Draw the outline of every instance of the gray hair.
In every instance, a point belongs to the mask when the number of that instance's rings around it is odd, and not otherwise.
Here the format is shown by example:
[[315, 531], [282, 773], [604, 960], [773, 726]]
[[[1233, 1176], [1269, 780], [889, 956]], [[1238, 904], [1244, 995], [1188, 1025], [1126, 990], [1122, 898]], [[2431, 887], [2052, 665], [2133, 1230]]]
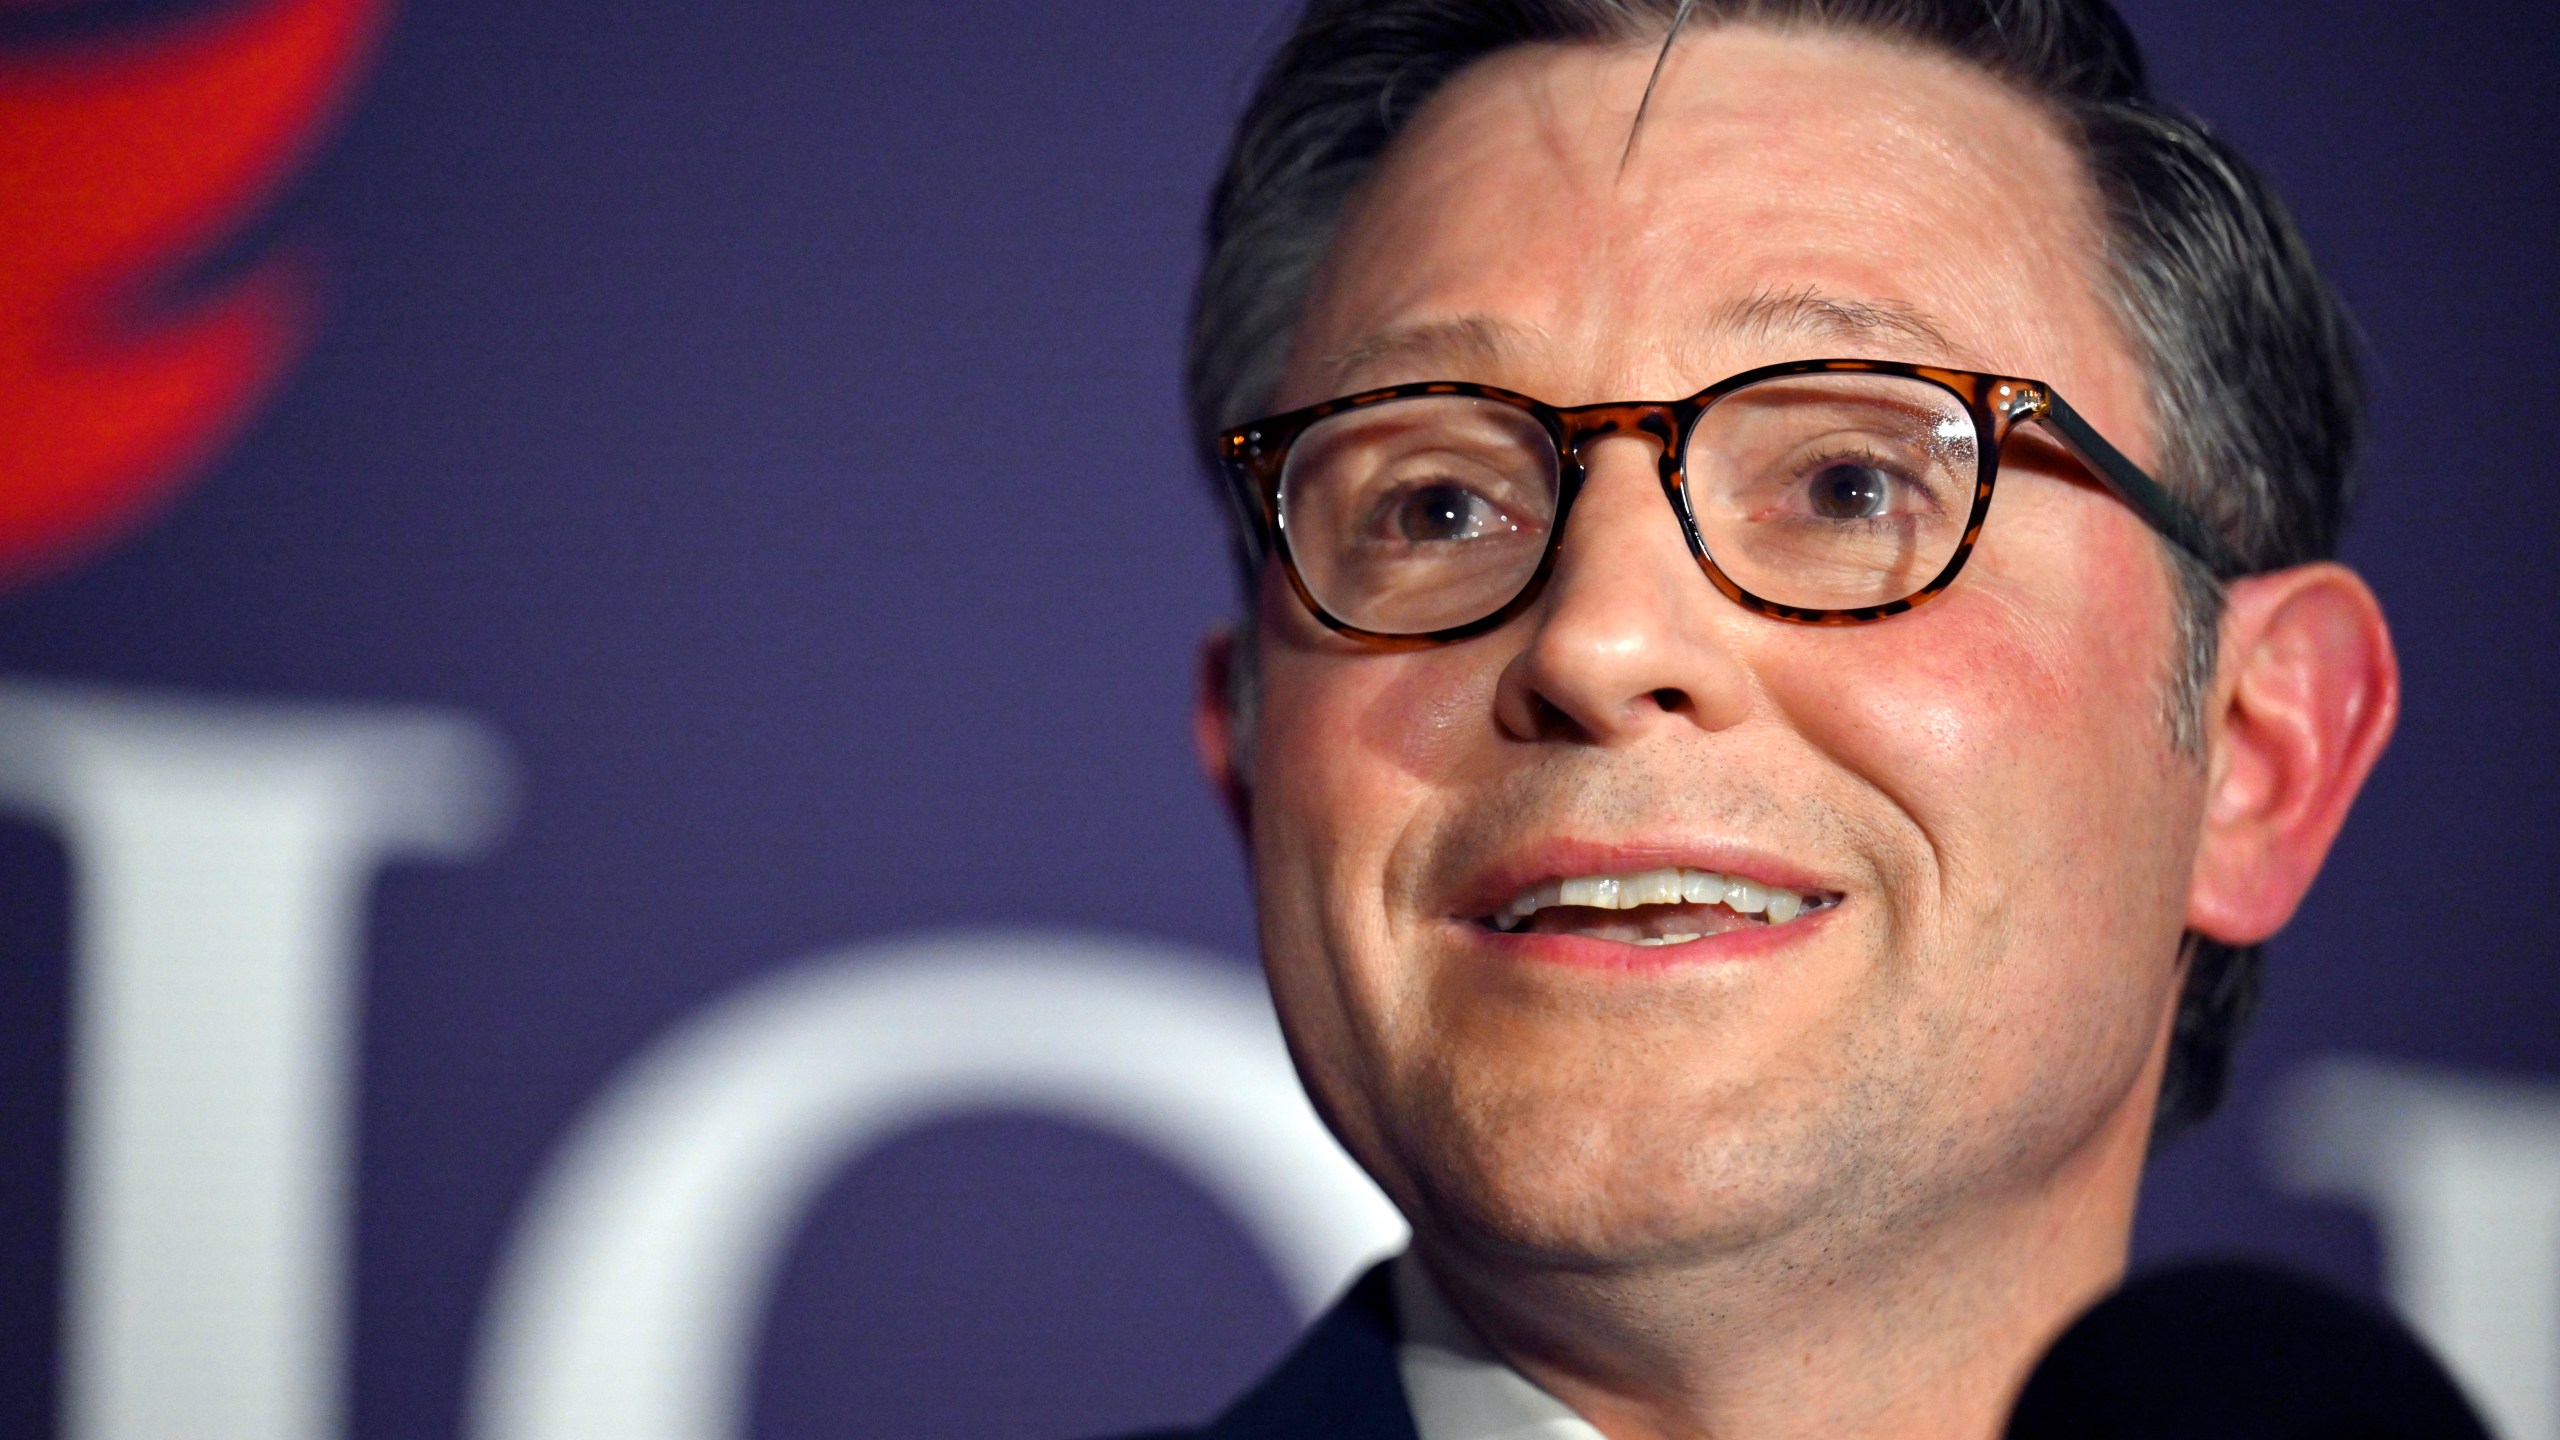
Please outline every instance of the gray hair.
[[[2153, 96], [2135, 38], [2106, 0], [1311, 0], [1247, 104], [1209, 210], [1207, 257], [1194, 298], [1187, 362], [1188, 399], [1195, 436], [1214, 473], [1213, 437], [1269, 407], [1296, 323], [1346, 201], [1411, 117], [1452, 77], [1479, 59], [1523, 43], [1665, 43], [1676, 24], [1755, 23], [1880, 35], [1966, 60], [2048, 108], [2077, 141], [2104, 207], [2111, 301], [2148, 374], [2160, 480], [2194, 504], [2240, 559], [2235, 574], [2262, 572], [2333, 555], [2347, 510], [2363, 398], [2350, 324], [2275, 191], [2244, 159], [2200, 123]], [[2182, 955], [2186, 970], [2154, 1131], [2163, 1138], [2207, 1118], [2222, 1102], [2234, 1047], [2258, 1004], [2263, 954], [2189, 934]], [[2176, 549], [2178, 660], [2169, 686], [2168, 731], [2181, 750], [2201, 754], [2201, 715], [2218, 655], [2222, 579]]]

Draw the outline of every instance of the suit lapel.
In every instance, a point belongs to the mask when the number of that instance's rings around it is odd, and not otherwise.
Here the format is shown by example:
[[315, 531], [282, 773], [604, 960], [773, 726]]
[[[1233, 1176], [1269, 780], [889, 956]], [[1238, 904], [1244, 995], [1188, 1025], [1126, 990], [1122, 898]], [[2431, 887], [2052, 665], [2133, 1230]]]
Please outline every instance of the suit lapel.
[[1325, 1314], [1270, 1376], [1240, 1399], [1201, 1433], [1207, 1440], [1418, 1440], [1403, 1385], [1397, 1352], [1398, 1336], [1387, 1262], [1372, 1268]]

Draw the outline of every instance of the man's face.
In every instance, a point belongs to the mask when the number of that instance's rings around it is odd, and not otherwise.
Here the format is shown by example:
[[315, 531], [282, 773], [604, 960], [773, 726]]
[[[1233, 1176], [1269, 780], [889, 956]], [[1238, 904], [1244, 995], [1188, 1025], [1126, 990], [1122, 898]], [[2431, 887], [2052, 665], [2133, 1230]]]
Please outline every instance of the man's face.
[[[1792, 1234], [1835, 1242], [2038, 1183], [2146, 1116], [2171, 1009], [2204, 777], [2167, 737], [2173, 603], [2162, 551], [2137, 518], [2046, 450], [2013, 442], [1982, 544], [1955, 588], [1912, 613], [1865, 627], [1797, 626], [1744, 612], [1703, 577], [1655, 480], [1650, 441], [1602, 440], [1536, 608], [1491, 635], [1435, 649], [1376, 652], [1327, 633], [1266, 573], [1249, 827], [1265, 952], [1287, 1032], [1318, 1103], [1355, 1153], [1428, 1233], [1509, 1253], [1632, 1264], [1712, 1253]], [[1298, 332], [1277, 409], [1391, 382], [1447, 378], [1497, 383], [1557, 404], [1677, 397], [1764, 362], [1841, 355], [1934, 362], [2048, 380], [2139, 462], [2154, 453], [2139, 375], [2101, 293], [2094, 200], [2082, 165], [2045, 115], [1968, 68], [1876, 42], [1734, 27], [1684, 39], [1623, 170], [1620, 156], [1654, 53], [1646, 47], [1524, 48], [1475, 66], [1431, 102], [1351, 207]], [[1541, 885], [1673, 868], [1740, 878], [1806, 900], [1784, 924], [1722, 906], [1552, 907], [1508, 934], [1488, 920]]]

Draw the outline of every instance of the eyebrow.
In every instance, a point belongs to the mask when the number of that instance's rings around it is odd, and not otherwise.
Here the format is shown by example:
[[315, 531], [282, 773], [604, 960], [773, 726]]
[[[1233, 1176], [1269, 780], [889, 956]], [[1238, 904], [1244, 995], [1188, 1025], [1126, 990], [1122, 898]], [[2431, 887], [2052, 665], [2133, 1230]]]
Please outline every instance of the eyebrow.
[[[1871, 358], [1933, 359], [1980, 369], [1980, 359], [1953, 340], [1936, 317], [1908, 302], [1887, 298], [1855, 298], [1836, 295], [1809, 285], [1764, 289], [1709, 311], [1703, 328], [1735, 337], [1768, 341], [1790, 339], [1903, 351]], [[1476, 314], [1392, 326], [1320, 361], [1337, 385], [1371, 370], [1448, 367], [1449, 373], [1428, 378], [1463, 378], [1502, 371], [1520, 354], [1524, 341], [1546, 338], [1536, 331], [1501, 318]]]
[[1321, 361], [1337, 384], [1367, 370], [1426, 362], [1499, 368], [1518, 353], [1522, 327], [1485, 315], [1468, 315], [1392, 327], [1366, 338]]
[[1835, 296], [1810, 285], [1792, 288], [1763, 290], [1720, 308], [1711, 318], [1712, 325], [1744, 337], [1771, 339], [1789, 336], [1853, 343], [1883, 343], [1919, 348], [1927, 357], [1942, 358], [1973, 367], [1979, 360], [1952, 340], [1938, 319], [1908, 302], [1890, 299], [1864, 299]]

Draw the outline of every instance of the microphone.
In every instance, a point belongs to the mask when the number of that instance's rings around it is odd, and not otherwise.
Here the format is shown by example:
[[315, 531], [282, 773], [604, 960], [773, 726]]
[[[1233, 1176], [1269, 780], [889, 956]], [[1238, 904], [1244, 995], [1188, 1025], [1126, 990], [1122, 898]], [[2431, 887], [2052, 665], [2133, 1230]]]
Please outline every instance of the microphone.
[[2065, 1331], [2032, 1373], [2012, 1413], [2005, 1440], [2408, 1440], [2489, 1440], [2488, 1430], [2439, 1361], [2396, 1318], [2324, 1284], [2249, 1261], [2213, 1261], [2176, 1266], [2133, 1280], [2089, 1310]]

